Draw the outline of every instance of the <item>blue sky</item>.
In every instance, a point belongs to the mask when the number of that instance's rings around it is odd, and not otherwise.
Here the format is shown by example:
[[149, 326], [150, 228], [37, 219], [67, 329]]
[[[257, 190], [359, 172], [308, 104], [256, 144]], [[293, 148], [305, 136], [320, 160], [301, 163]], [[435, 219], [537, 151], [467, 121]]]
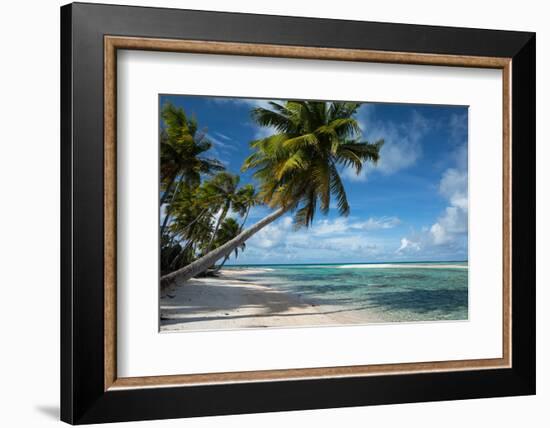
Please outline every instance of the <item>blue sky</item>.
[[[351, 208], [349, 217], [341, 217], [333, 207], [327, 216], [318, 213], [311, 228], [294, 231], [290, 213], [263, 229], [247, 241], [247, 248], [236, 261], [232, 258], [230, 263], [245, 264], [288, 263], [320, 263], [443, 260], [467, 260], [467, 145], [468, 111], [465, 106], [436, 106], [404, 104], [363, 103], [356, 116], [365, 140], [373, 142], [381, 138], [385, 140], [378, 166], [368, 165], [358, 177], [352, 170], [341, 170]], [[248, 142], [270, 134], [271, 130], [259, 127], [250, 119], [250, 109], [256, 106], [266, 106], [266, 100], [172, 95], [160, 96], [161, 105], [168, 101], [183, 108], [187, 114], [194, 115], [212, 143], [211, 155], [223, 161], [229, 171], [241, 175], [241, 183], [255, 182], [251, 172], [241, 173], [240, 168], [245, 157], [251, 153]], [[271, 211], [267, 207], [257, 207], [250, 213], [248, 224], [253, 224]]]

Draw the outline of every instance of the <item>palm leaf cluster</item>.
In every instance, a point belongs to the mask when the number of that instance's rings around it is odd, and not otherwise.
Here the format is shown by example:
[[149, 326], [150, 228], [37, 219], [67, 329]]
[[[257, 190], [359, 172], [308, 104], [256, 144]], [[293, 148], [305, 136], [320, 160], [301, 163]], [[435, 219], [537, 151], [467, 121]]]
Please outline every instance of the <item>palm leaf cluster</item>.
[[270, 108], [256, 107], [252, 112], [252, 119], [260, 125], [274, 129], [273, 135], [252, 142], [251, 147], [255, 152], [244, 161], [243, 170], [255, 169], [254, 177], [260, 182], [259, 198], [269, 206], [295, 210], [294, 220], [297, 227], [310, 225], [318, 209], [324, 214], [328, 213], [332, 199], [335, 199], [339, 213], [344, 216], [349, 214], [350, 208], [340, 173], [345, 168], [352, 168], [356, 174], [360, 174], [366, 161], [377, 162], [383, 141], [378, 141], [372, 144], [361, 140], [361, 131], [354, 116], [361, 104], [347, 102], [288, 101], [283, 103], [269, 102]]
[[[163, 107], [161, 115], [163, 122], [160, 141], [160, 156], [161, 192], [160, 196], [161, 212], [160, 237], [161, 241], [161, 273], [165, 274], [182, 267], [227, 241], [231, 232], [237, 234], [246, 220], [249, 211], [257, 202], [255, 188], [251, 185], [239, 186], [239, 176], [228, 173], [221, 162], [207, 156], [212, 144], [208, 139], [205, 132], [200, 131], [196, 119], [187, 117], [183, 109], [168, 103]], [[238, 229], [234, 227], [235, 220], [229, 214], [238, 216], [244, 219]]]

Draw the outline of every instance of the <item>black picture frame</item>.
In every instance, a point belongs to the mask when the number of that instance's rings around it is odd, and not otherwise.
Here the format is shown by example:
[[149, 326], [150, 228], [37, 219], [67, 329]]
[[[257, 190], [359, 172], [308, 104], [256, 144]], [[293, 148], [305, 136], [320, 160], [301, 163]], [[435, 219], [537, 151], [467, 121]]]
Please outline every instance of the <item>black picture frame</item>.
[[[61, 420], [77, 424], [338, 407], [535, 394], [535, 100], [535, 33], [259, 15], [75, 3], [61, 7]], [[104, 297], [103, 293], [104, 257], [103, 117], [104, 35], [109, 35], [359, 49], [436, 54], [505, 57], [512, 59], [512, 368], [498, 369], [262, 382], [104, 391]]]

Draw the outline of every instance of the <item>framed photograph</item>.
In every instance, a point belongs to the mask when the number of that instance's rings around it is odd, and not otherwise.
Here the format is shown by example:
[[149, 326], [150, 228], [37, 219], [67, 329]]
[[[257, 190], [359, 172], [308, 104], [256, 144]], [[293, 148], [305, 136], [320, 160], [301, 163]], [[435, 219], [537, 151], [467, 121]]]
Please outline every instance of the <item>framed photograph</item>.
[[535, 39], [533, 33], [75, 3], [61, 8], [61, 151], [62, 155], [61, 419], [76, 424], [535, 394]]

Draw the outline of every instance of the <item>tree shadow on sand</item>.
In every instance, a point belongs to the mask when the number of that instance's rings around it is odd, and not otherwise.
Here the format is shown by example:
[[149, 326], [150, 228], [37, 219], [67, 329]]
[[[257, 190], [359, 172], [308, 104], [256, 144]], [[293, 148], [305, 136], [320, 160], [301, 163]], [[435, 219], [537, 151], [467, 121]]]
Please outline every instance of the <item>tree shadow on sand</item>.
[[[229, 312], [241, 309], [263, 309], [263, 316], [271, 316], [278, 315], [293, 309], [311, 307], [314, 303], [303, 300], [302, 296], [269, 289], [255, 289], [250, 287], [231, 285], [231, 294], [243, 298], [223, 299], [226, 292], [224, 284], [188, 284], [175, 291], [170, 299], [170, 293], [165, 297], [161, 299], [161, 313], [163, 324], [169, 322], [172, 315], [185, 315], [184, 318], [175, 319], [176, 322], [188, 321], [204, 319], [204, 312]], [[204, 301], [203, 294], [210, 296], [215, 303], [201, 304], [197, 301]], [[186, 315], [202, 314], [195, 319]]]
[[[432, 312], [435, 320], [441, 317], [434, 314], [449, 313], [468, 309], [468, 291], [457, 289], [420, 289], [412, 288], [400, 291], [383, 291], [371, 293], [360, 302], [349, 298], [308, 298], [307, 293], [293, 294], [265, 288], [257, 289], [231, 284], [231, 293], [235, 296], [242, 296], [242, 299], [223, 299], [225, 291], [224, 284], [202, 284], [189, 284], [175, 291], [173, 297], [164, 297], [161, 302], [161, 325], [166, 326], [190, 322], [278, 317], [285, 318], [294, 318], [302, 316], [328, 315], [346, 312], [354, 312], [372, 309], [381, 312], [389, 313], [387, 321], [392, 321], [390, 313], [404, 311], [418, 314], [422, 320]], [[217, 304], [198, 304], [205, 301], [203, 294], [213, 297]], [[251, 314], [238, 312], [247, 309], [261, 309], [261, 313]], [[287, 313], [294, 309], [304, 309], [304, 313]], [[316, 312], [305, 311], [313, 306], [318, 307]], [[330, 305], [325, 310], [322, 305]], [[207, 315], [209, 311], [213, 315]]]

